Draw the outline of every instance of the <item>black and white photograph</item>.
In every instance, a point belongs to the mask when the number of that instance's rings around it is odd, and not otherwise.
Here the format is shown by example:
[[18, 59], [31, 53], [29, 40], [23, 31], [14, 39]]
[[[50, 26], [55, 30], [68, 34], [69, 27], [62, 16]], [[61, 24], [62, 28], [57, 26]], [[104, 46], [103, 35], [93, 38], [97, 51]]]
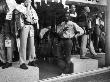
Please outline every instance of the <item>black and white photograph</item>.
[[110, 0], [0, 0], [0, 82], [110, 82], [110, 26]]

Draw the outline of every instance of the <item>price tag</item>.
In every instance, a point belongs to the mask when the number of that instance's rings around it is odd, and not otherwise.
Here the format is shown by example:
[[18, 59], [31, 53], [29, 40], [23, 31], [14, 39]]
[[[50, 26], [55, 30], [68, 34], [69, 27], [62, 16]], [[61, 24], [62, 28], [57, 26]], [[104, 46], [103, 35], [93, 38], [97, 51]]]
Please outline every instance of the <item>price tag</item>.
[[5, 40], [5, 47], [11, 47], [11, 40]]

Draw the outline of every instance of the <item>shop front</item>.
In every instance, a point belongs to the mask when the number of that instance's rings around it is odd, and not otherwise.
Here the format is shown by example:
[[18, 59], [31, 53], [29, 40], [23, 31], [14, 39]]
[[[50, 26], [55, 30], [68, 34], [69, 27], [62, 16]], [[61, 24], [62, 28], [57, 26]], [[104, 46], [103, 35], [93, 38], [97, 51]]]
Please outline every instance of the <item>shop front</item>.
[[[110, 67], [109, 68], [110, 62], [110, 50], [109, 52], [110, 46], [107, 44], [109, 44], [110, 40], [109, 17], [109, 5], [110, 1], [109, 0], [107, 5], [106, 0], [60, 0], [38, 0], [31, 4], [34, 6], [34, 4], [37, 4], [37, 9], [35, 6], [34, 8], [36, 11], [38, 15], [39, 19], [39, 23], [40, 29], [36, 29], [35, 27], [35, 45], [36, 55], [37, 59], [36, 62], [38, 66], [39, 72], [37, 70], [37, 74], [39, 74], [39, 78], [39, 82], [60, 82], [67, 81], [71, 79], [74, 79], [89, 76], [102, 73], [109, 71]], [[59, 61], [58, 62], [56, 57], [61, 53], [58, 52], [62, 52], [64, 51], [60, 51], [62, 44], [60, 43], [61, 41], [57, 32], [58, 32], [60, 25], [64, 19], [65, 14], [67, 11], [70, 15], [72, 5], [75, 5], [76, 7], [77, 16], [78, 16], [75, 22], [79, 25], [79, 21], [78, 17], [80, 17], [81, 12], [84, 7], [87, 6], [90, 8], [91, 12], [92, 13], [89, 13], [92, 23], [92, 28], [89, 32], [91, 39], [89, 37], [88, 41], [91, 40], [93, 44], [92, 46], [93, 46], [99, 58], [97, 59], [95, 59], [91, 57], [91, 56], [91, 52], [89, 49], [88, 44], [87, 47], [87, 54], [86, 52], [87, 57], [90, 57], [90, 59], [80, 59], [81, 43], [81, 36], [79, 39], [79, 43], [77, 39], [72, 39], [75, 45], [75, 46], [72, 47], [71, 56], [70, 60], [71, 64], [69, 68], [69, 73], [65, 74], [63, 72], [63, 67], [67, 67], [66, 66], [65, 62]], [[16, 27], [9, 30], [15, 30], [11, 32], [15, 33], [14, 34], [15, 42], [14, 54], [13, 58], [14, 66], [19, 59], [19, 52], [17, 48], [17, 38], [20, 36], [16, 36], [16, 31], [17, 33], [20, 31], [16, 30], [20, 27], [18, 22], [16, 23], [14, 22], [19, 21], [14, 18], [13, 19], [12, 26], [10, 27]], [[102, 26], [99, 28], [101, 29], [98, 46], [98, 50], [95, 42], [96, 36], [94, 33], [96, 32], [95, 29], [96, 22], [94, 22], [99, 13], [103, 14], [102, 15], [102, 23], [101, 21]], [[4, 34], [5, 29], [3, 29], [5, 25], [4, 24], [5, 16], [8, 9], [7, 5], [4, 6], [3, 3], [5, 2], [1, 3], [0, 4], [0, 19], [4, 19], [4, 20], [0, 20], [0, 28], [1, 34]], [[4, 35], [0, 35], [1, 43], [0, 47], [1, 51], [0, 60], [4, 62], [4, 56], [3, 56], [6, 50], [5, 49], [3, 44], [4, 40]], [[19, 13], [14, 13], [14, 17], [17, 14]], [[44, 34], [42, 35], [40, 34], [44, 32]], [[63, 42], [65, 40], [64, 38]], [[28, 52], [28, 47], [27, 50]], [[28, 60], [28, 55], [27, 58]]]

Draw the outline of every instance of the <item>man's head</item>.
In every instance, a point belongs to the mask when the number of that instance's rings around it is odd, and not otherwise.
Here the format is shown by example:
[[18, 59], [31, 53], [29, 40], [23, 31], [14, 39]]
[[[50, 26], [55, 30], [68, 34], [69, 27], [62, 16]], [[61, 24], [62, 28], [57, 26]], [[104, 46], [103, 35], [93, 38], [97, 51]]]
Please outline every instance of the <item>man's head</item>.
[[69, 21], [68, 20], [67, 25], [70, 29], [73, 28], [73, 22], [71, 21]]
[[101, 19], [102, 17], [102, 13], [99, 13], [98, 15]]
[[24, 4], [25, 4], [26, 7], [32, 4], [30, 3], [33, 1], [29, 0], [25, 0]]
[[76, 6], [75, 5], [71, 5], [71, 10], [75, 10], [74, 11], [76, 10]]
[[65, 15], [65, 21], [68, 22], [66, 21], [70, 20], [70, 16], [69, 12], [66, 12]]
[[90, 8], [87, 6], [85, 8], [84, 6], [84, 10], [87, 12], [90, 12]]

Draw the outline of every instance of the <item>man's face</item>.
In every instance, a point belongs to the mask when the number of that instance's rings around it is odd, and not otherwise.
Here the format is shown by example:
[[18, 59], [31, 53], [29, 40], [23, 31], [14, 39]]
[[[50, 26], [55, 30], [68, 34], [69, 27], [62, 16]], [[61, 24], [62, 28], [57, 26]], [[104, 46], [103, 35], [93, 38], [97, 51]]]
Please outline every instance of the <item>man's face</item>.
[[69, 13], [68, 13], [65, 15], [67, 20], [69, 19]]
[[99, 12], [99, 17], [102, 18], [102, 14], [100, 13]]
[[26, 0], [24, 3], [26, 7], [31, 5], [31, 1], [30, 0]]
[[71, 9], [75, 11], [76, 10], [76, 6], [74, 4], [73, 6], [72, 4]]
[[88, 6], [87, 8], [87, 12], [90, 12], [90, 10]]
[[84, 7], [85, 11], [89, 13], [90, 12], [90, 8], [88, 7]]

